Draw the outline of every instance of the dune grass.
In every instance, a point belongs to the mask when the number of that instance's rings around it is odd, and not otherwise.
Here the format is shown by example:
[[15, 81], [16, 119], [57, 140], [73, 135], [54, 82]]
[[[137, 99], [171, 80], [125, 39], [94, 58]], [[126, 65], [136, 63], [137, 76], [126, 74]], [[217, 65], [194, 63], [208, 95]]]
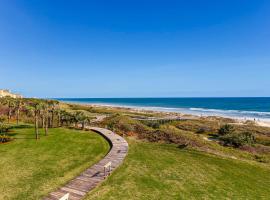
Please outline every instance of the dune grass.
[[148, 199], [228, 199], [269, 199], [270, 193], [269, 187], [270, 183], [269, 174], [270, 176], [270, 170], [268, 166], [253, 162], [247, 162], [219, 157], [201, 152], [185, 149], [180, 149], [173, 145], [144, 142], [133, 139], [129, 139], [130, 149], [127, 157], [124, 163], [99, 187], [88, 194], [86, 200], [99, 199]]
[[22, 200], [39, 199], [68, 181], [85, 169], [100, 160], [109, 150], [109, 145], [106, 140], [99, 135], [95, 133], [87, 131], [81, 131], [61, 128], [49, 129], [49, 136], [44, 136], [44, 132], [41, 132], [41, 139], [38, 141], [35, 140], [34, 132], [33, 128], [20, 127], [12, 130], [11, 135], [17, 139], [7, 144], [0, 144], [0, 153], [1, 157], [0, 162], [0, 199], [10, 200], [11, 199]]

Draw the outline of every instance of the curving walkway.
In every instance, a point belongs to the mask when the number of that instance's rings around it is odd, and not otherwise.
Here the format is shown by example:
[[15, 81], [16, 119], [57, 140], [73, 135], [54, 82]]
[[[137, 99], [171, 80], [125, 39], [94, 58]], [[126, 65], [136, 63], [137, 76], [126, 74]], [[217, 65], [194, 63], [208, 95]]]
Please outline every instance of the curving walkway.
[[62, 197], [69, 192], [69, 200], [78, 200], [83, 198], [88, 192], [96, 187], [100, 183], [104, 181], [106, 177], [104, 174], [104, 165], [111, 161], [111, 169], [112, 171], [118, 167], [122, 163], [124, 159], [127, 154], [128, 148], [128, 144], [125, 139], [111, 131], [103, 128], [91, 127], [87, 127], [84, 129], [94, 131], [102, 135], [106, 139], [107, 139], [111, 146], [110, 152], [100, 161], [96, 164], [92, 166], [85, 170], [85, 171], [62, 187], [55, 191], [50, 193], [44, 200], [57, 200]]

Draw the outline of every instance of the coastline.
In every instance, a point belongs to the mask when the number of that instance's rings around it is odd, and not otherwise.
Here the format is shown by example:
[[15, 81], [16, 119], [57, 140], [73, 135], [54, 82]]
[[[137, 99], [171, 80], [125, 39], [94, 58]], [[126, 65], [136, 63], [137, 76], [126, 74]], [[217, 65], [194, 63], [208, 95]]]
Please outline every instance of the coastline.
[[254, 121], [256, 125], [266, 127], [270, 127], [270, 119], [258, 118], [235, 116], [226, 115], [222, 113], [214, 113], [216, 112], [208, 113], [204, 113], [193, 111], [189, 112], [188, 109], [174, 108], [157, 107], [137, 106], [119, 105], [113, 104], [93, 103], [81, 102], [65, 101], [61, 101], [65, 103], [66, 103], [82, 105], [87, 106], [104, 108], [125, 109], [131, 112], [152, 113], [158, 114], [167, 115], [166, 119], [167, 118], [175, 119], [183, 117], [191, 119], [194, 119], [204, 117], [216, 117], [227, 118], [235, 120], [237, 124], [238, 123], [243, 124], [248, 121]]

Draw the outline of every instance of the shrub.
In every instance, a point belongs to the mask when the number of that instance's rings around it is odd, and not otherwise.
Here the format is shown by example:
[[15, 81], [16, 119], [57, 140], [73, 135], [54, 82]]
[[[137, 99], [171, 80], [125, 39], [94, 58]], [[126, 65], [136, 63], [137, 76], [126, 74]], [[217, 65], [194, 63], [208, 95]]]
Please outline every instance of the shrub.
[[126, 134], [128, 132], [136, 132], [137, 130], [144, 131], [148, 127], [135, 120], [127, 116], [117, 114], [115, 115], [114, 115], [105, 119], [101, 124], [109, 129], [117, 132]]
[[199, 127], [197, 131], [195, 132], [199, 134], [205, 133], [207, 133], [211, 132], [211, 129], [207, 127]]
[[140, 139], [146, 139], [151, 142], [158, 142], [162, 141], [168, 143], [182, 144], [187, 145], [190, 143], [189, 139], [181, 135], [176, 134], [174, 131], [168, 130], [153, 130], [155, 131], [150, 131], [144, 132], [138, 135]]
[[218, 129], [218, 134], [222, 136], [230, 134], [232, 134], [235, 130], [233, 126], [229, 124], [224, 124], [226, 125], [221, 126], [219, 130]]
[[4, 122], [5, 121], [5, 117], [4, 116], [0, 116], [0, 124]]
[[235, 132], [231, 133], [221, 136], [220, 139], [223, 143], [223, 144], [227, 146], [240, 147], [244, 145], [250, 145], [254, 143], [255, 142], [255, 138], [252, 133], [248, 132], [234, 133]]
[[243, 140], [246, 144], [250, 145], [255, 143], [255, 136], [250, 132], [243, 132], [239, 135], [241, 135]]
[[125, 123], [127, 124], [123, 123], [125, 124], [120, 124], [119, 127], [119, 129], [125, 132], [129, 132], [134, 130], [131, 124]]
[[261, 145], [258, 145], [254, 146], [256, 145], [251, 146], [245, 145], [241, 147], [240, 148], [240, 149], [251, 153], [254, 154], [256, 153], [257, 155], [257, 153], [262, 154], [269, 154], [270, 152], [270, 147], [265, 146]]
[[268, 161], [266, 157], [267, 156], [261, 155], [255, 155], [254, 158], [256, 161], [264, 163], [267, 163]]
[[256, 135], [256, 143], [261, 144], [266, 146], [270, 146], [270, 137], [265, 136], [261, 135]]
[[10, 128], [11, 127], [5, 124], [1, 123], [0, 124], [0, 134], [3, 133], [9, 132], [8, 131]]
[[12, 140], [12, 138], [6, 135], [0, 135], [0, 143], [4, 143], [8, 142]]
[[143, 125], [144, 124], [152, 128], [157, 129], [160, 127], [160, 123], [157, 122], [159, 121], [143, 121]]
[[187, 131], [196, 132], [198, 133], [198, 130], [202, 128], [203, 129], [205, 130], [205, 134], [206, 133], [216, 132], [218, 129], [219, 128], [218, 123], [217, 121], [198, 120], [197, 120], [182, 120], [178, 121], [175, 121], [171, 124], [173, 125], [179, 129]]

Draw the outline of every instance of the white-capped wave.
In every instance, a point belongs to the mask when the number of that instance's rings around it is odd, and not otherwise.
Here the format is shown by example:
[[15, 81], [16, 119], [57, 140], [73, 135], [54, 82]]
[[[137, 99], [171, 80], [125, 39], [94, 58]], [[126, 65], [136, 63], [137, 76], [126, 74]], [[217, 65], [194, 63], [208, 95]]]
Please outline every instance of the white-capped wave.
[[270, 112], [266, 112], [252, 111], [236, 110], [228, 110], [214, 109], [198, 108], [190, 108], [191, 111], [195, 111], [208, 112], [225, 113], [238, 114], [248, 114], [252, 115], [265, 116], [270, 116]]

